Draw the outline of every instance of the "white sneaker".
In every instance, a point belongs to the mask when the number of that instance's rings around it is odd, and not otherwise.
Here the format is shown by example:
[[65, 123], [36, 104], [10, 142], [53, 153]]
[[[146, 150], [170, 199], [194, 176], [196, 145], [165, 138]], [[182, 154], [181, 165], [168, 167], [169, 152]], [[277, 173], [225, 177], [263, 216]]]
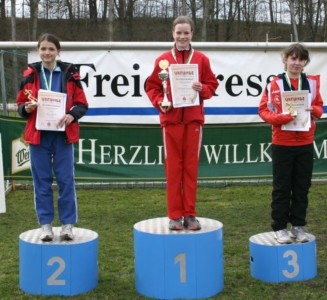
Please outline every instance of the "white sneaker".
[[275, 231], [276, 241], [277, 239], [278, 243], [283, 244], [288, 244], [292, 243], [292, 240], [287, 230], [288, 229], [282, 229], [284, 230]]
[[62, 228], [60, 234], [60, 238], [63, 240], [69, 241], [74, 239], [74, 236], [72, 231], [73, 227], [73, 225], [71, 224], [65, 224], [67, 225], [62, 225]]
[[41, 225], [41, 234], [40, 239], [43, 241], [52, 241], [54, 236], [52, 228], [52, 225], [50, 224], [44, 224], [46, 225]]
[[291, 233], [296, 240], [298, 242], [302, 243], [307, 242], [309, 241], [309, 237], [307, 235], [304, 231], [304, 230], [303, 226], [292, 226], [291, 229]]

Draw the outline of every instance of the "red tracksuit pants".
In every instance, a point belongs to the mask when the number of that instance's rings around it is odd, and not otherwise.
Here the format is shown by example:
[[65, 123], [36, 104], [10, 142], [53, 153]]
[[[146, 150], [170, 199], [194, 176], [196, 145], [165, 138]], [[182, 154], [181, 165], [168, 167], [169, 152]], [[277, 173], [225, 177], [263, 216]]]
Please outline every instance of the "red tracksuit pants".
[[167, 207], [168, 217], [171, 219], [177, 219], [186, 216], [196, 216], [196, 211], [195, 207], [196, 199], [199, 160], [202, 138], [202, 125], [196, 122], [185, 124], [174, 124], [163, 127], [163, 139], [165, 160], [166, 186]]

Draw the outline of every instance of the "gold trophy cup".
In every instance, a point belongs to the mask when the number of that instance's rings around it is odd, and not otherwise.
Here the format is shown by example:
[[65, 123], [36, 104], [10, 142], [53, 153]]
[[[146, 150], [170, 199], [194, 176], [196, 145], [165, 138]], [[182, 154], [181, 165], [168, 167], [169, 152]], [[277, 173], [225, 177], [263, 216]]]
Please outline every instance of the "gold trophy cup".
[[168, 60], [160, 60], [159, 62], [159, 66], [162, 70], [158, 73], [159, 78], [162, 80], [162, 83], [164, 95], [163, 101], [160, 104], [161, 107], [165, 109], [169, 108], [171, 106], [171, 102], [168, 100], [167, 93], [167, 80], [169, 76], [167, 69], [169, 67], [169, 63]]

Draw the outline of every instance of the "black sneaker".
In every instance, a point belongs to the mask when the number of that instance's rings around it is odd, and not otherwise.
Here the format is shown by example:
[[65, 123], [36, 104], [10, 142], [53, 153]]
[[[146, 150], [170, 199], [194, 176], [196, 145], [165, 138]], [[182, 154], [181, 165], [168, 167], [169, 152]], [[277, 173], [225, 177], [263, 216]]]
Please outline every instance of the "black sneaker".
[[200, 230], [201, 228], [201, 226], [198, 220], [199, 219], [197, 219], [193, 216], [186, 216], [188, 217], [184, 217], [184, 227], [188, 230]]
[[171, 219], [169, 222], [169, 229], [172, 230], [183, 230], [183, 219], [181, 218], [177, 219]]

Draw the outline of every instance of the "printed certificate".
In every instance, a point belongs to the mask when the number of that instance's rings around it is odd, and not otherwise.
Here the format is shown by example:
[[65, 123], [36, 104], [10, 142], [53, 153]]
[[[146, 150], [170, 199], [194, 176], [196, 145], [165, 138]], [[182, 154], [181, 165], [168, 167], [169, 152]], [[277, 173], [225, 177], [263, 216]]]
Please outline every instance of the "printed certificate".
[[66, 93], [60, 93], [41, 89], [38, 93], [38, 102], [36, 122], [36, 129], [40, 130], [61, 131], [65, 131], [65, 126], [58, 128], [57, 124], [61, 118], [65, 115], [66, 109]]
[[198, 92], [192, 89], [193, 82], [198, 82], [198, 64], [171, 64], [169, 67], [169, 75], [171, 87], [173, 107], [181, 107], [194, 106], [199, 105], [199, 96]]
[[290, 122], [282, 126], [282, 130], [303, 131], [309, 131], [311, 124], [311, 115], [310, 111], [305, 110], [310, 107], [311, 99], [311, 94], [308, 93], [308, 91], [289, 91], [287, 92], [282, 92], [282, 109], [284, 113], [296, 114], [296, 117]]

